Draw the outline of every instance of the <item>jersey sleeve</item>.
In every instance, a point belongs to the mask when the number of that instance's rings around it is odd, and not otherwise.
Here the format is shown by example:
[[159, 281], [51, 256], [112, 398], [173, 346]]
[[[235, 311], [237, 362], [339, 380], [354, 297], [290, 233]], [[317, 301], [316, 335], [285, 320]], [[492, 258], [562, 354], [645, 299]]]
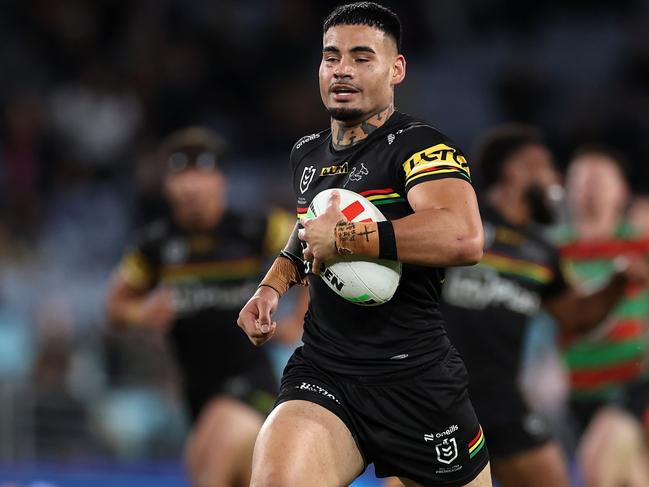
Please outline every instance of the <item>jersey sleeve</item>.
[[156, 279], [151, 263], [141, 249], [137, 248], [132, 248], [123, 256], [118, 266], [117, 272], [120, 278], [124, 281], [131, 287], [137, 290], [145, 291], [154, 287]]
[[277, 254], [283, 249], [293, 230], [295, 223], [295, 217], [290, 213], [281, 209], [274, 209], [268, 213], [266, 224], [266, 230], [264, 240], [264, 252], [266, 256], [273, 256]]
[[540, 293], [542, 300], [546, 301], [558, 296], [564, 292], [569, 286], [562, 270], [561, 259], [558, 251], [554, 251], [551, 262], [551, 269], [553, 272], [553, 279], [546, 284], [541, 290]]
[[401, 161], [398, 170], [407, 192], [413, 187], [423, 182], [447, 178], [455, 178], [462, 179], [470, 183], [471, 179], [469, 165], [463, 153], [456, 144], [433, 128], [428, 126], [419, 126], [404, 132], [402, 140], [403, 147], [400, 151]]
[[137, 236], [133, 245], [124, 254], [117, 268], [117, 274], [122, 279], [130, 286], [136, 290], [145, 291], [155, 287], [159, 279], [159, 259], [158, 254], [159, 244], [157, 236], [163, 231], [163, 225], [160, 221], [146, 228]]

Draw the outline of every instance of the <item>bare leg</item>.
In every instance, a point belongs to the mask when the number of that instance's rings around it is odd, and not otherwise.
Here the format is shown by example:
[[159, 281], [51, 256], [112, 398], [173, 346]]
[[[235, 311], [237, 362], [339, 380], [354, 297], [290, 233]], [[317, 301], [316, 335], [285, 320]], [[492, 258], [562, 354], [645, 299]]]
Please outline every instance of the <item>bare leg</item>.
[[624, 411], [610, 407], [602, 410], [595, 415], [582, 438], [578, 451], [578, 458], [585, 480], [585, 486], [590, 487], [616, 487], [620, 485], [631, 487], [649, 486], [649, 470], [647, 464], [647, 452], [641, 424]]
[[250, 407], [236, 400], [219, 396], [206, 405], [186, 444], [185, 461], [192, 487], [231, 487], [248, 486], [250, 479], [252, 455], [255, 440], [263, 421], [263, 417]]
[[261, 430], [255, 445], [251, 487], [279, 487], [294, 486], [327, 487], [348, 486], [361, 472], [364, 465], [362, 457], [350, 432], [342, 421], [330, 411], [314, 403], [300, 400], [293, 400], [280, 404], [268, 418]]
[[[487, 464], [477, 477], [464, 487], [492, 487], [491, 473], [489, 464]], [[383, 487], [421, 487], [420, 485], [408, 479], [400, 479], [395, 477], [386, 478], [383, 484]]]
[[564, 456], [558, 444], [554, 442], [550, 442], [539, 447], [499, 460], [492, 460], [494, 475], [503, 487], [569, 487], [569, 477]]

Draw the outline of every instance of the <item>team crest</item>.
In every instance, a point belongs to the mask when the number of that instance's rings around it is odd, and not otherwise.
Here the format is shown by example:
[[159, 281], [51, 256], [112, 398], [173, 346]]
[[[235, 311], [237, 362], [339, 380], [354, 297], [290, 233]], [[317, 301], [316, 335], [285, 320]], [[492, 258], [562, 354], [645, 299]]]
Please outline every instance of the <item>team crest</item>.
[[365, 165], [361, 162], [360, 168], [354, 166], [349, 174], [346, 185], [351, 181], [357, 182], [361, 180], [365, 175], [369, 174], [369, 172]]
[[313, 179], [316, 172], [314, 165], [305, 167], [300, 180], [300, 190], [303, 195], [307, 191], [309, 186]]
[[443, 442], [435, 445], [437, 456], [437, 460], [442, 463], [446, 464], [450, 464], [457, 459], [458, 453], [457, 444], [455, 438], [447, 438], [443, 440]]

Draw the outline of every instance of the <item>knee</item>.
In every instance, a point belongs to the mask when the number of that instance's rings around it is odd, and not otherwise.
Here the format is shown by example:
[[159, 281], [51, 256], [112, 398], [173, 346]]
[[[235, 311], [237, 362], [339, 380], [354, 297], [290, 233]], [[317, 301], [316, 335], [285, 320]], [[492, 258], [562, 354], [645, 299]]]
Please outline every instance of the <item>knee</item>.
[[190, 442], [185, 449], [184, 462], [186, 472], [191, 482], [191, 485], [197, 487], [202, 487], [207, 485], [206, 480], [207, 475], [205, 463], [203, 459], [199, 448]]
[[228, 465], [223, 465], [222, 462], [215, 462], [215, 460], [210, 454], [210, 452], [196, 442], [190, 440], [186, 446], [184, 454], [184, 464], [186, 473], [190, 481], [191, 487], [211, 487], [225, 485], [229, 485], [232, 473]]
[[289, 468], [283, 468], [283, 469], [268, 467], [257, 468], [253, 469], [250, 487], [280, 487], [304, 485], [310, 485], [297, 472], [293, 471]]

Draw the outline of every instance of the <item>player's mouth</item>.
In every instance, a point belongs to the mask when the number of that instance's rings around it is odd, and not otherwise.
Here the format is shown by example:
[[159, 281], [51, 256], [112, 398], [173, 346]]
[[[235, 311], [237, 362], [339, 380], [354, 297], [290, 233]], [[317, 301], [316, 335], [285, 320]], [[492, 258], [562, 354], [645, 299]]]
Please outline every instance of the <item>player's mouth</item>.
[[333, 95], [333, 99], [338, 102], [345, 102], [350, 100], [360, 92], [360, 90], [354, 86], [350, 84], [342, 83], [337, 83], [331, 86], [330, 91]]

